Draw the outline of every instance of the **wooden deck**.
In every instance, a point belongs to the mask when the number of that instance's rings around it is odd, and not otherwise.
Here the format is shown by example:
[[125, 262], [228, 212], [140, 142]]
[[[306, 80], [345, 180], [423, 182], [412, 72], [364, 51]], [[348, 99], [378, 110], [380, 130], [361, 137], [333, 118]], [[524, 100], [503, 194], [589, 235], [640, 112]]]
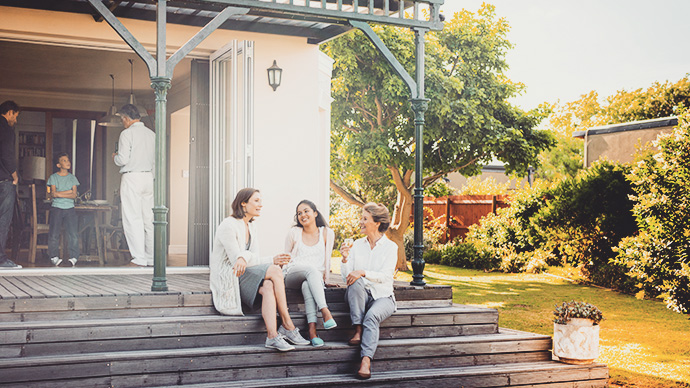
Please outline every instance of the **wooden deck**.
[[151, 292], [152, 269], [124, 268], [99, 270], [76, 268], [72, 269], [49, 269], [36, 269], [0, 271], [0, 300], [12, 299], [43, 298], [100, 297], [109, 296], [204, 294], [210, 294], [208, 268], [178, 268], [168, 271], [167, 278], [169, 292]]

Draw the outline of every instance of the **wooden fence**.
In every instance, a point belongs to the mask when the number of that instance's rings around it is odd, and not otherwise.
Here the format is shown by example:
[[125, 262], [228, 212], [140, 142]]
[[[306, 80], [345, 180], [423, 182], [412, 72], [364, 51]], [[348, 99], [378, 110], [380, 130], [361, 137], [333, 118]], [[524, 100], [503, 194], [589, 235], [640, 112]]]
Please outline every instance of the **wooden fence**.
[[481, 218], [490, 213], [495, 213], [498, 208], [509, 207], [506, 195], [459, 195], [438, 198], [430, 197], [425, 197], [424, 202], [424, 215], [425, 223], [432, 222], [436, 220], [446, 224], [446, 230], [444, 242], [451, 241], [459, 236], [463, 237], [467, 234], [469, 226], [478, 223]]

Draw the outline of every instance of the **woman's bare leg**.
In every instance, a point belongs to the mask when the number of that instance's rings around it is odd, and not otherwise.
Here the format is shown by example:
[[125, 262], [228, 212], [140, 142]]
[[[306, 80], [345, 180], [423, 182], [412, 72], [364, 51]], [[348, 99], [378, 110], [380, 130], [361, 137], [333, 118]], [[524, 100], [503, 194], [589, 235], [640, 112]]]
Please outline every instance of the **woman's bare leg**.
[[316, 330], [316, 323], [312, 323], [314, 322], [308, 324], [309, 330], [309, 339], [312, 339], [318, 337]]
[[329, 309], [327, 307], [322, 309], [321, 308], [322, 315], [324, 322], [329, 320], [333, 318], [331, 313]]
[[268, 338], [274, 338], [278, 335], [277, 331], [276, 308], [276, 303], [274, 287], [272, 280], [266, 279], [261, 287], [260, 286], [259, 292], [262, 296], [262, 316], [267, 330]]
[[282, 270], [277, 265], [271, 265], [266, 273], [266, 279], [272, 281], [274, 294], [275, 306], [281, 318], [283, 326], [288, 330], [294, 330], [295, 327], [289, 315], [285, 290], [285, 285]]

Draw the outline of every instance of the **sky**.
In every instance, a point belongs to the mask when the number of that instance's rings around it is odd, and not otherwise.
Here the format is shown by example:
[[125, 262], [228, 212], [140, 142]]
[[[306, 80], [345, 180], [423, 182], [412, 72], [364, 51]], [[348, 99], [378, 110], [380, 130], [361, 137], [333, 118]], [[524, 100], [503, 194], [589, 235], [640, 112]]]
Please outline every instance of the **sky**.
[[[505, 56], [510, 67], [506, 74], [511, 80], [525, 84], [526, 92], [510, 101], [526, 110], [534, 108], [543, 102], [570, 102], [595, 89], [603, 99], [621, 89], [630, 90], [649, 87], [654, 82], [677, 81], [690, 72], [690, 23], [686, 20], [690, 12], [690, 0], [494, 0], [487, 3], [495, 5], [497, 16], [506, 18], [511, 28], [507, 38], [514, 46]], [[449, 18], [462, 8], [475, 12], [482, 5], [482, 0], [446, 0], [440, 10]]]

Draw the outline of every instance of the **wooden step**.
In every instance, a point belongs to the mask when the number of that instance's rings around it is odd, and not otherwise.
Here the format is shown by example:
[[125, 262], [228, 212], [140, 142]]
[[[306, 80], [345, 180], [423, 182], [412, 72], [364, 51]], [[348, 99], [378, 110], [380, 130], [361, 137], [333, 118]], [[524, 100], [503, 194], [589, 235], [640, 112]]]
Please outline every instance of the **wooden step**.
[[[21, 384], [26, 387], [95, 386], [106, 381], [117, 387], [129, 387], [159, 385], [172, 385], [216, 381], [265, 379], [292, 376], [310, 376], [322, 374], [350, 374], [356, 366], [359, 354], [359, 348], [347, 346], [344, 342], [331, 342], [322, 348], [300, 347], [295, 351], [284, 353], [265, 348], [261, 345], [202, 347], [184, 349], [93, 353], [78, 355], [28, 357], [9, 359], [0, 359], [0, 378], [3, 383]], [[502, 364], [528, 361], [533, 362], [550, 360], [551, 337], [508, 330], [495, 334], [451, 337], [381, 340], [377, 353], [375, 363], [377, 371], [396, 371], [409, 369], [410, 364], [419, 369], [489, 364]]]
[[[56, 275], [34, 276], [0, 276], [0, 322], [38, 320], [46, 320], [45, 312], [58, 312], [58, 319], [82, 319], [87, 315], [83, 312], [100, 311], [101, 316], [106, 315], [105, 311], [111, 310], [110, 317], [127, 316], [160, 316], [160, 309], [173, 309], [179, 307], [213, 307], [211, 295], [208, 284], [208, 274], [170, 275], [170, 282], [176, 286], [167, 292], [150, 292], [150, 278], [143, 275]], [[396, 282], [395, 293], [399, 308], [428, 307], [444, 307], [452, 305], [452, 288], [448, 286], [435, 286], [413, 287], [401, 282]], [[345, 287], [326, 288], [326, 298], [332, 311], [347, 311], [344, 300]], [[304, 312], [303, 300], [300, 291], [292, 291], [287, 293], [290, 311]]]
[[[111, 351], [155, 349], [171, 349], [204, 346], [261, 344], [265, 339], [265, 326], [260, 315], [249, 315], [242, 317], [232, 317], [216, 315], [196, 315], [173, 317], [146, 317], [49, 321], [12, 322], [0, 324], [0, 357], [24, 357], [40, 355], [53, 355]], [[381, 339], [405, 338], [425, 338], [496, 333], [498, 329], [498, 314], [496, 310], [469, 306], [458, 305], [448, 308], [400, 309], [382, 324]], [[339, 328], [326, 331], [319, 320], [319, 335], [326, 341], [346, 341], [352, 332], [348, 313], [333, 313]], [[293, 315], [294, 323], [306, 333], [305, 316]]]
[[[486, 365], [431, 369], [419, 369], [385, 372], [376, 371], [376, 364], [374, 364], [374, 372], [371, 379], [364, 381], [355, 380], [351, 375], [323, 375], [300, 377], [285, 376], [281, 378], [246, 381], [232, 381], [197, 384], [174, 385], [178, 388], [251, 388], [274, 387], [388, 387], [397, 388], [402, 387], [438, 388], [477, 387], [540, 387], [563, 388], [605, 387], [609, 372], [604, 364], [577, 365], [568, 365], [555, 362], [543, 361], [544, 362], [520, 363], [501, 365]], [[171, 388], [174, 386], [160, 386], [159, 388]]]

